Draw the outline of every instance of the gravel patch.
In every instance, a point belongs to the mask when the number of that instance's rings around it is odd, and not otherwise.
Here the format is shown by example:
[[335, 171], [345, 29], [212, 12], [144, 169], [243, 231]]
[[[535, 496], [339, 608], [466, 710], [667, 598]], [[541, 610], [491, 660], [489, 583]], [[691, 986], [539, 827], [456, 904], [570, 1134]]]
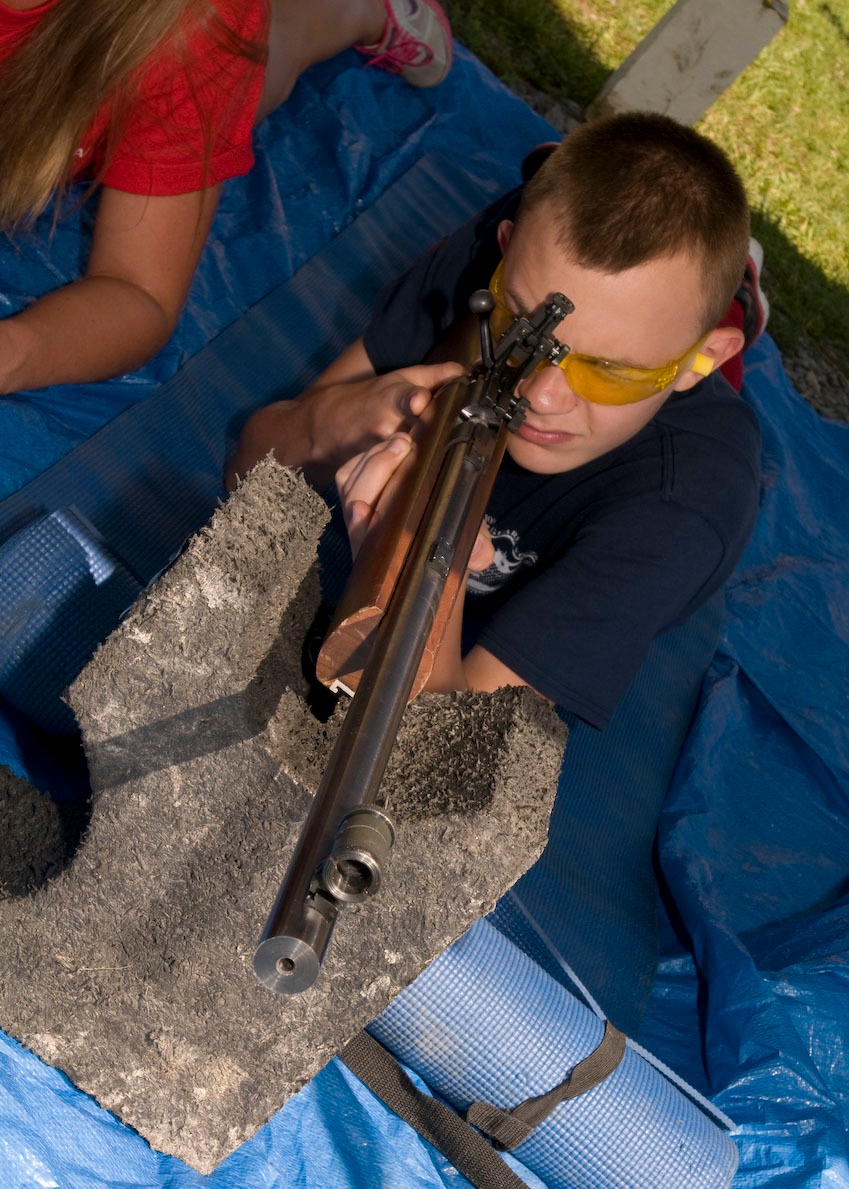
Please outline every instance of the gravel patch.
[[849, 379], [838, 368], [828, 361], [809, 339], [800, 343], [794, 351], [783, 354], [783, 362], [788, 375], [797, 391], [824, 417], [849, 423]]

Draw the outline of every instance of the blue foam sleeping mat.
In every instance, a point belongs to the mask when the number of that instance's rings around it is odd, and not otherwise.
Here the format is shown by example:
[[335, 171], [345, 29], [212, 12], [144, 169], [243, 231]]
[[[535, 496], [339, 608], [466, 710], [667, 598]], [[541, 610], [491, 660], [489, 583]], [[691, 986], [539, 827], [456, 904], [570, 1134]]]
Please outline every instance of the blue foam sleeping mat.
[[[647, 1001], [640, 1040], [736, 1121], [737, 1189], [849, 1186], [846, 1134], [849, 1121], [849, 793], [846, 689], [849, 672], [849, 428], [820, 419], [793, 390], [768, 335], [746, 357], [745, 397], [758, 411], [764, 432], [763, 500], [756, 533], [727, 590], [724, 615], [716, 604], [657, 643], [609, 730], [600, 736], [574, 722], [548, 849], [486, 926], [543, 976], [569, 986], [568, 968], [581, 972], [606, 1011], [633, 1033]], [[345, 55], [308, 73], [287, 105], [257, 131], [257, 169], [228, 186], [183, 319], [171, 343], [143, 371], [110, 383], [24, 394], [0, 400], [0, 762], [60, 798], [84, 794], [85, 775], [75, 734], [58, 695], [139, 590], [159, 572], [216, 507], [223, 460], [249, 410], [279, 395], [294, 394], [361, 330], [376, 286], [517, 179], [523, 153], [553, 132], [462, 49], [446, 85], [419, 93]], [[235, 1189], [464, 1186], [467, 1182], [335, 1061], [208, 1177], [159, 1152], [9, 1037], [0, 1034], [0, 1187]], [[650, 941], [631, 937], [622, 898], [657, 898], [650, 867], [628, 868], [626, 855], [598, 869], [574, 930], [562, 920], [562, 897], [599, 854], [592, 808], [620, 782], [665, 800], [656, 851], [667, 894], [659, 966]], [[4, 314], [76, 274], [91, 228], [85, 208], [18, 249], [1, 243]], [[593, 953], [627, 954], [648, 976], [623, 999], [615, 972], [594, 968]], [[528, 1186], [550, 1183], [530, 1156], [511, 1162]]]

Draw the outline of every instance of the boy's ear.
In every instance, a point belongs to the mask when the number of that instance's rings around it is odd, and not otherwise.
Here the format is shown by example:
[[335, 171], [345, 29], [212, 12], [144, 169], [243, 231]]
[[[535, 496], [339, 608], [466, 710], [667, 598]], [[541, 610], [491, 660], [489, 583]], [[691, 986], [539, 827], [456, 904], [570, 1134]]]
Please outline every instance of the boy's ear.
[[500, 222], [497, 231], [497, 237], [499, 246], [502, 254], [506, 253], [512, 234], [514, 226], [513, 222], [505, 219]]
[[684, 391], [692, 387], [706, 375], [717, 370], [729, 359], [739, 352], [744, 346], [743, 332], [734, 326], [716, 327], [702, 344], [696, 357], [696, 365], [681, 373], [673, 386], [675, 391]]

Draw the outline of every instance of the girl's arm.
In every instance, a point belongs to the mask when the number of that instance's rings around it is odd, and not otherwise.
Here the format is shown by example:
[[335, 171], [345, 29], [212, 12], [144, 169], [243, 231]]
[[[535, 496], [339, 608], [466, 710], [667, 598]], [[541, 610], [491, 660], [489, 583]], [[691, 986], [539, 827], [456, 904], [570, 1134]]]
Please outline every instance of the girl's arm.
[[0, 322], [0, 394], [57, 384], [96, 381], [135, 370], [153, 356], [171, 336], [188, 292], [216, 208], [219, 185], [200, 191], [169, 197], [147, 197], [103, 187], [95, 223], [91, 256], [83, 278], [38, 300], [21, 313]]

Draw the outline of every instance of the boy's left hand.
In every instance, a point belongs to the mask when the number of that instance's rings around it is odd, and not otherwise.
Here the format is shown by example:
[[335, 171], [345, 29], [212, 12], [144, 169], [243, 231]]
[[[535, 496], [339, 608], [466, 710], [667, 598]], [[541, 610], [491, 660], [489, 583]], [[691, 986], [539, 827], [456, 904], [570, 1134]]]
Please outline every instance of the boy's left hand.
[[[370, 530], [378, 524], [388, 510], [381, 508], [381, 498], [388, 482], [401, 464], [415, 448], [409, 434], [397, 432], [384, 441], [353, 457], [336, 472], [336, 484], [349, 537], [352, 553], [355, 557]], [[468, 568], [473, 571], [485, 570], [494, 560], [494, 551], [485, 522], [481, 527], [471, 554]]]
[[336, 471], [336, 482], [353, 556], [356, 556], [369, 530], [380, 518], [378, 506], [386, 485], [401, 463], [414, 448], [410, 434], [397, 431], [387, 439], [352, 457]]

